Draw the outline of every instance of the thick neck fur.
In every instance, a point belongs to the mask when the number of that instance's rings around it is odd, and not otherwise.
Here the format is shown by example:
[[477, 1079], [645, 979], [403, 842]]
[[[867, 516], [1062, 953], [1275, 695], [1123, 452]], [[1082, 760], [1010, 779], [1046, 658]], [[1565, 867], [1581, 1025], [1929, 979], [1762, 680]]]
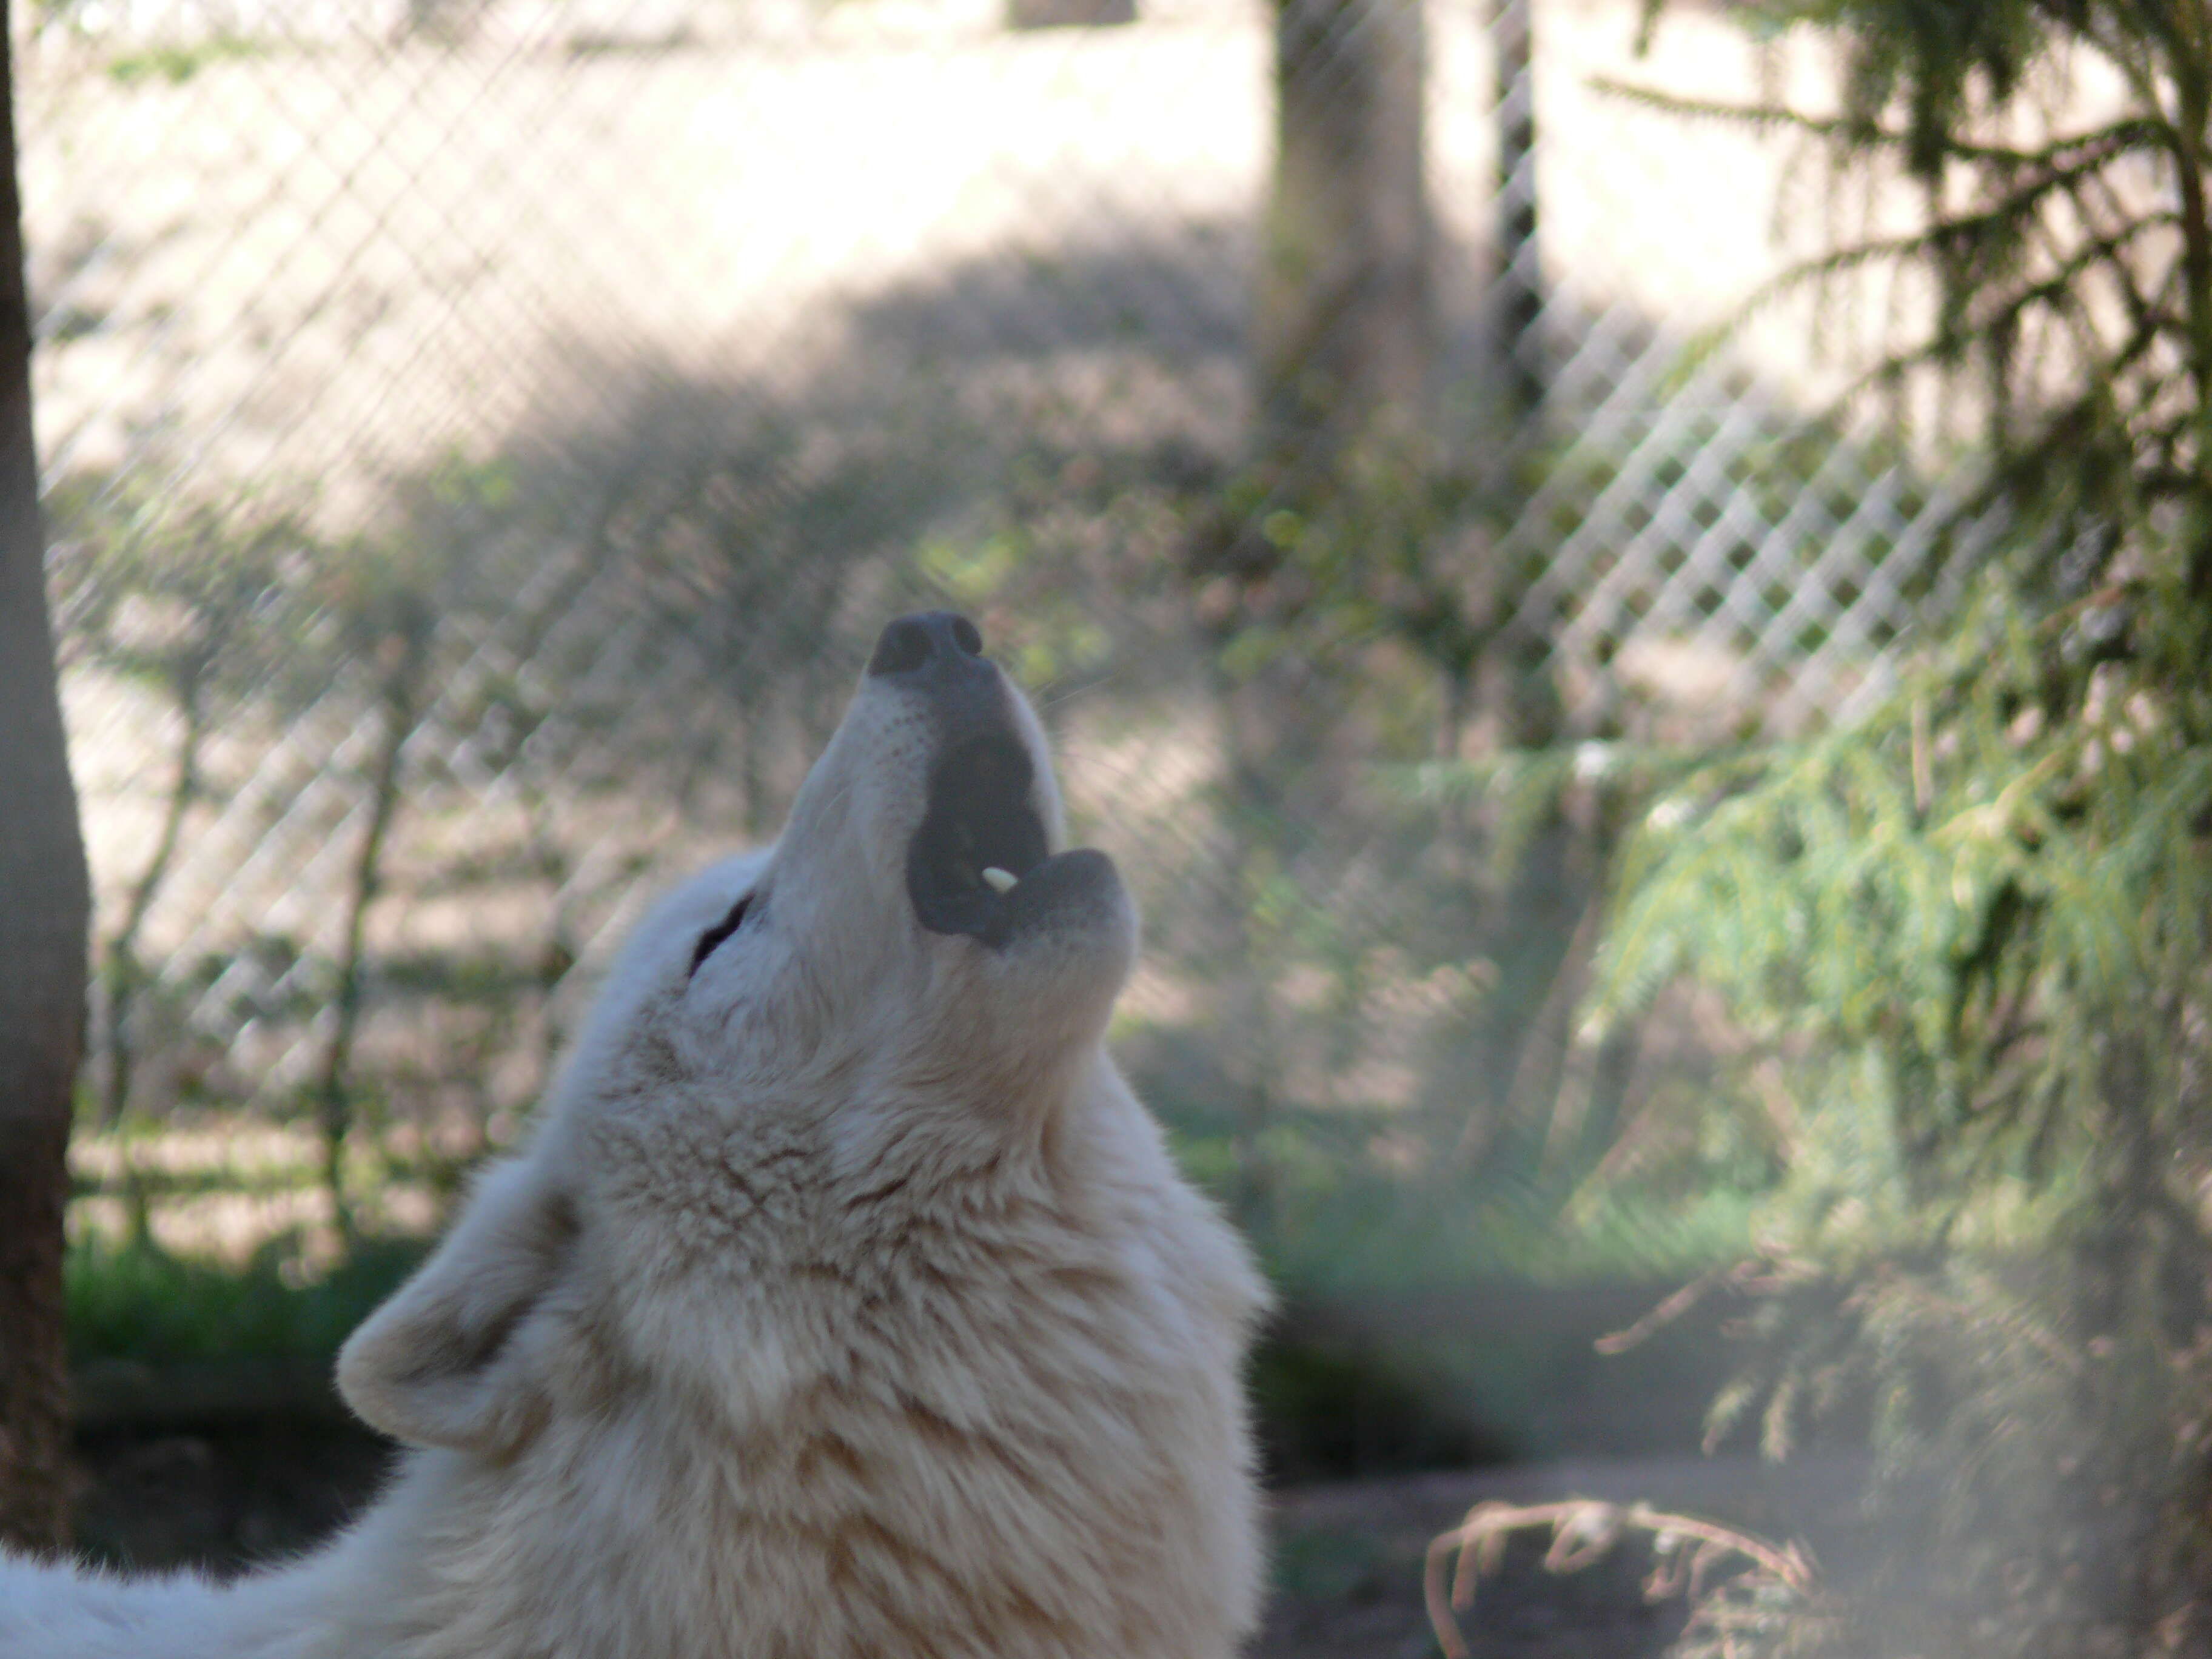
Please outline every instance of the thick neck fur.
[[[198, 1659], [387, 1655], [429, 1659], [582, 1656], [1060, 1656], [1064, 1659], [1226, 1659], [1253, 1605], [1259, 1575], [1236, 1360], [1261, 1295], [1234, 1243], [1183, 1188], [1164, 1188], [1158, 1138], [1103, 1060], [1069, 1105], [1079, 1124], [1057, 1173], [1033, 1150], [979, 1161], [963, 1137], [894, 1136], [863, 1150], [826, 1133], [794, 1137], [787, 1158], [753, 1146], [744, 1197], [689, 1221], [701, 1258], [662, 1264], [662, 1282], [586, 1276], [543, 1429], [510, 1460], [437, 1450], [412, 1454], [385, 1503], [332, 1553], [238, 1593], [170, 1586], [192, 1614], [112, 1626], [112, 1636], [61, 1650], [26, 1643], [0, 1610], [0, 1654]], [[625, 1150], [661, 1168], [712, 1165], [714, 1146], [672, 1139]], [[594, 1195], [610, 1206], [664, 1202], [667, 1175]], [[586, 1577], [574, 1566], [579, 1528], [618, 1565]], [[730, 1344], [692, 1340], [710, 1323]]]

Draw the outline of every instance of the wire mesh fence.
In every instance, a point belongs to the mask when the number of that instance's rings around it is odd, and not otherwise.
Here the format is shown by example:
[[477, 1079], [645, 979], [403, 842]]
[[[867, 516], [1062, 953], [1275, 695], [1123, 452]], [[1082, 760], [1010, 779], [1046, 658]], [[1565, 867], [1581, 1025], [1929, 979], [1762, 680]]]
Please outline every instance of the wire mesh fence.
[[[40, 432], [65, 687], [99, 895], [99, 991], [79, 1219], [228, 1251], [333, 1218], [421, 1225], [466, 1161], [517, 1133], [597, 966], [657, 880], [773, 829], [884, 619], [923, 601], [969, 609], [1059, 731], [1078, 822], [1129, 869], [1152, 930], [1126, 1036], [1155, 1098], [1223, 1145], [1224, 1182], [1247, 1181], [1285, 1115], [1335, 1113], [1365, 1157], [1403, 1157], [1389, 1125], [1420, 1122], [1475, 1159], [1504, 1112], [1571, 1069], [1560, 1009], [1595, 888], [1571, 835], [1509, 880], [1492, 855], [1523, 836], [1428, 788], [1418, 763], [1491, 756], [1532, 730], [1499, 711], [1540, 684], [1545, 740], [1711, 737], [1843, 708], [1877, 689], [1956, 529], [1956, 491], [1807, 416], [1826, 384], [1801, 311], [1780, 307], [1718, 354], [1684, 349], [1784, 256], [1769, 218], [1793, 158], [1747, 134], [1692, 128], [1595, 89], [1607, 72], [1723, 94], [1820, 67], [1761, 57], [1703, 14], [1637, 59], [1635, 6], [1558, 0], [1498, 15], [1435, 0], [1000, 9], [994, 0], [392, 0], [392, 3], [50, 0], [17, 20]], [[1317, 447], [1334, 476], [1369, 464], [1338, 415], [1395, 399], [1415, 466], [1334, 517], [1297, 479]], [[1496, 50], [1515, 18], [1533, 21], [1533, 51]]]

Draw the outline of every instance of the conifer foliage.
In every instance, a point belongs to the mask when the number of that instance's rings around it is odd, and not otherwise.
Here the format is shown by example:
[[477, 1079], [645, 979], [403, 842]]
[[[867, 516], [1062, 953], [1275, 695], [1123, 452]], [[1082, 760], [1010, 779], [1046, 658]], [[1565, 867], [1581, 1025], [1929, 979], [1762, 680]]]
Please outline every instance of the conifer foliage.
[[1625, 856], [1601, 997], [1619, 1015], [1683, 975], [1718, 988], [1792, 1080], [1803, 1127], [1768, 1225], [1754, 1362], [1716, 1408], [1717, 1432], [1752, 1419], [1776, 1453], [1826, 1416], [1869, 1424], [1882, 1474], [1887, 1551], [1851, 1650], [1973, 1654], [2203, 1652], [2212, 1647], [2212, 12], [2199, 0], [1795, 0], [1755, 11], [1760, 27], [1828, 31], [1846, 64], [1838, 109], [1676, 107], [1812, 134], [1840, 168], [1918, 186], [1918, 225], [1838, 245], [1785, 280], [1815, 283], [1886, 264], [1925, 282], [1927, 327], [1907, 349], [1869, 366], [1868, 386], [1934, 380], [1980, 410], [1993, 507], [2010, 528], [1962, 580], [1966, 596], [1893, 697], [1853, 726], [1714, 760], [1658, 799]]

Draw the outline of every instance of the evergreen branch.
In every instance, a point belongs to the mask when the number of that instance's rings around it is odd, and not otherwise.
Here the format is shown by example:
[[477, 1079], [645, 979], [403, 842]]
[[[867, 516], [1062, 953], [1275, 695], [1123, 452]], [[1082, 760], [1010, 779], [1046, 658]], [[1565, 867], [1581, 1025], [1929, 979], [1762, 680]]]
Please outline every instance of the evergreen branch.
[[[2056, 309], [2078, 307], [2079, 302], [2073, 292], [2075, 280], [2094, 266], [2108, 262], [2124, 272], [2125, 262], [2116, 257], [2142, 232], [2174, 222], [2177, 216], [2167, 213], [2146, 217], [2074, 251], [2046, 277], [2016, 291], [1966, 323], [1948, 343], [1954, 347], [1966, 343], [1970, 338], [2018, 324], [2030, 310], [2043, 305]], [[2148, 316], [2148, 303], [2136, 294], [2130, 282], [2125, 292], [2137, 302], [2129, 308], [2136, 319]]]
[[[1736, 322], [1802, 286], [1889, 264], [1939, 283], [1935, 316], [1896, 334], [1844, 398], [1933, 370], [1989, 369], [1996, 456], [1978, 493], [2013, 526], [1927, 663], [1850, 731], [1697, 775], [1663, 799], [1631, 842], [1599, 993], [1616, 1006], [1694, 974], [1794, 1076], [1801, 1106], [1777, 1218], [1831, 1273], [1836, 1295], [1778, 1299], [1753, 1316], [1765, 1342], [1711, 1416], [1759, 1420], [1778, 1445], [1844, 1373], [1871, 1394], [1884, 1468], [1948, 1468], [1940, 1522], [1960, 1547], [1935, 1575], [1939, 1592], [1990, 1638], [1914, 1643], [1912, 1650], [2018, 1651], [2018, 1569], [2039, 1573], [2069, 1619], [2144, 1629], [2195, 1605], [2209, 1553], [2194, 1532], [2195, 1472], [2165, 1479], [2176, 1436], [2194, 1433], [2212, 1364], [2200, 1360], [2212, 1241], [2191, 1181], [2212, 1055], [2212, 699], [2204, 678], [2212, 543], [2212, 15], [2200, 0], [1777, 1], [1776, 15], [1808, 19], [1850, 47], [1850, 114], [1834, 121], [1611, 89], [1672, 112], [1792, 129], [1850, 150], [1870, 180], [1890, 177], [1886, 147], [1932, 191], [1913, 233], [1831, 249], [1761, 286]], [[2133, 90], [2124, 121], [2036, 147], [1977, 146], [1960, 127], [2006, 134], [2027, 72], [2074, 42], [2106, 54]], [[2176, 1541], [2151, 1583], [2081, 1553], [2090, 1522], [2037, 1507], [2136, 1480], [2141, 1523]], [[2166, 185], [2138, 204], [2115, 165], [2125, 155], [2159, 167]], [[1946, 180], [1973, 190], [1957, 212], [1931, 186]], [[2091, 591], [2052, 595], [2051, 570]]]
[[1763, 283], [1746, 303], [1747, 311], [1810, 282], [1822, 280], [1875, 262], [1926, 259], [1940, 264], [1992, 235], [2014, 228], [2047, 197], [2094, 174], [2113, 157], [2102, 155], [2066, 167], [2051, 169], [1977, 212], [1941, 217], [1923, 230], [1857, 243], [1796, 264]]
[[[2112, 191], [2109, 178], [2100, 173], [2084, 178], [2077, 185], [2075, 193], [2078, 204], [2081, 194], [2093, 191], [2101, 196], [2104, 212], [2124, 225], [2132, 218], [2139, 218], [2143, 224], [2179, 227], [2179, 213], [2172, 210], [2154, 210], [2147, 214], [2132, 215]], [[2118, 283], [2132, 319], [2139, 327], [2148, 317], [2153, 308], [2149, 299], [2136, 286], [2134, 269], [2124, 260], [2118, 258], [2116, 247], [2106, 264]], [[2086, 221], [2088, 216], [2086, 202], [2081, 204]]]
[[[1747, 105], [1686, 96], [1600, 75], [1588, 82], [1594, 90], [1650, 111], [1684, 118], [1717, 121], [1760, 130], [1787, 130], [1856, 147], [1910, 150], [1917, 142], [1911, 133], [1858, 117], [1815, 117], [1783, 105]], [[2067, 135], [2034, 150], [1954, 137], [1946, 146], [1948, 155], [2009, 169], [2069, 167], [2082, 151], [2097, 152], [2093, 166], [2129, 149], [2166, 146], [2164, 122], [2131, 115], [2085, 132]]]
[[[1836, 401], [1846, 404], [1879, 386], [1892, 385], [1915, 368], [1945, 366], [1978, 337], [1986, 337], [1996, 329], [2015, 322], [2039, 303], [2051, 304], [2067, 297], [2068, 279], [2099, 264], [2118, 276], [2129, 309], [2137, 319], [2163, 325], [2177, 321], [2162, 314], [2136, 289], [2122, 255], [2143, 231], [2174, 222], [2177, 216], [2164, 211], [2124, 228], [2071, 257], [2062, 272], [2021, 291], [1972, 324], [1944, 326], [1917, 344], [1886, 355], [1856, 377]], [[1872, 264], [1939, 258], [1939, 245], [1962, 227], [1984, 228], [1995, 221], [1995, 213], [1947, 222], [1923, 232], [1858, 243], [1792, 265], [1759, 285], [1714, 332], [1720, 337], [1741, 331], [1757, 315], [1808, 285], [1828, 281]]]
[[[2133, 369], [2159, 341], [2161, 332], [2154, 321], [2139, 329], [2100, 362], [2090, 360], [2094, 366], [2083, 377], [2088, 387], [2079, 397], [2045, 414], [2040, 420], [2041, 434], [1997, 469], [1973, 505], [1978, 506], [2023, 480], [2046, 479], [2070, 461], [2079, 460], [2079, 433], [2106, 409]], [[1908, 368], [1935, 361], [1932, 351], [1923, 350], [1905, 366]], [[2125, 430], [2130, 424], [2124, 419], [2118, 423]]]
[[2071, 754], [2063, 747], [2054, 749], [2008, 782], [1993, 802], [1967, 806], [1937, 827], [1930, 838], [1938, 844], [1978, 838], [1993, 840], [2005, 836], [2024, 796], [2057, 772]]
[[[2103, 404], [2105, 392], [2141, 360], [2160, 337], [2160, 319], [2154, 318], [2149, 327], [2139, 330], [2087, 375], [2093, 390], [2042, 419], [2044, 436], [2010, 465], [2001, 468], [1961, 505], [1968, 514], [1988, 507], [2004, 493], [2006, 477], [2017, 477], [2059, 458], [2073, 442], [2074, 423]], [[1839, 404], [1849, 404], [1881, 386], [1893, 385], [1917, 369], [1944, 368], [1960, 348], [1972, 342], [1971, 332], [1947, 336], [1939, 335], [1881, 357], [1848, 383], [1836, 399]]]

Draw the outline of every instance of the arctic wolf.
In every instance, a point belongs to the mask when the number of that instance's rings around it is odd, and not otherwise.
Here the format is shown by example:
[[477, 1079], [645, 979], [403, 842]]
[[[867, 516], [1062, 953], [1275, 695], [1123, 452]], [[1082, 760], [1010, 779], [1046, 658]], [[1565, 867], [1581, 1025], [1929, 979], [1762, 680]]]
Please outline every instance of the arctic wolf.
[[143, 1583], [0, 1561], [0, 1659], [1225, 1659], [1254, 1621], [1259, 1574], [1253, 1470], [1238, 1371], [1264, 1292], [1236, 1237], [1174, 1171], [1158, 1131], [1102, 1051], [1103, 1031], [1136, 948], [1133, 905], [1103, 854], [1068, 849], [1042, 729], [962, 617], [936, 612], [892, 622], [773, 848], [714, 867], [666, 898], [628, 945], [523, 1154], [487, 1172], [441, 1248], [343, 1347], [337, 1381], [355, 1411], [410, 1448], [383, 1499], [327, 1550], [224, 1589], [191, 1577]]

